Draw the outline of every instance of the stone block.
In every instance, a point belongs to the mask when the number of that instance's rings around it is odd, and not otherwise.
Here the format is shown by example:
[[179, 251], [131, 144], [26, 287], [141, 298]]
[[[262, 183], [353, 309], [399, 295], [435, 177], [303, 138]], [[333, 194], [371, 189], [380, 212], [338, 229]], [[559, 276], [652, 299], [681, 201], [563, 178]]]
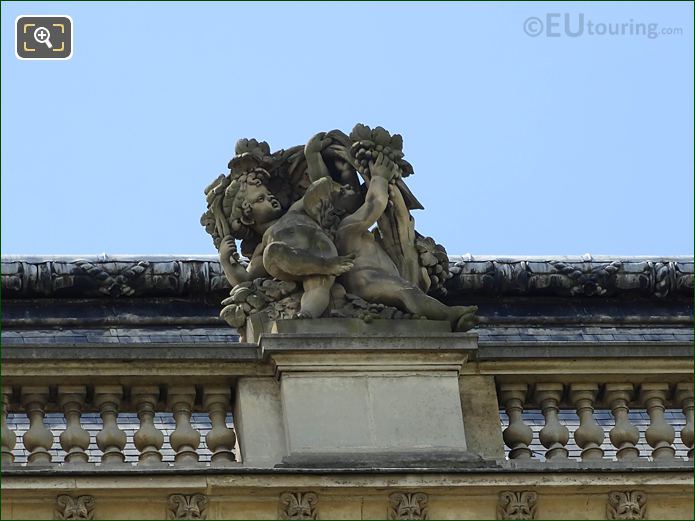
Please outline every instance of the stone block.
[[464, 375], [459, 378], [459, 385], [466, 435], [467, 446], [469, 451], [480, 456], [485, 459], [504, 459], [505, 453], [500, 424], [499, 407], [495, 383], [493, 376], [472, 375]]
[[281, 383], [282, 412], [288, 452], [285, 462], [292, 465], [313, 464], [360, 466], [371, 464], [389, 466], [469, 461], [472, 457], [467, 451], [458, 380], [459, 373], [469, 354], [476, 349], [475, 336], [454, 334], [367, 336], [357, 335], [332, 337], [321, 335], [279, 333], [262, 337], [261, 347], [274, 363]]
[[255, 466], [264, 467], [273, 466], [280, 463], [286, 454], [286, 443], [282, 417], [282, 413], [280, 393], [280, 384], [273, 377], [245, 377], [239, 379], [236, 386], [234, 412], [234, 424], [241, 451], [241, 460], [245, 466]]

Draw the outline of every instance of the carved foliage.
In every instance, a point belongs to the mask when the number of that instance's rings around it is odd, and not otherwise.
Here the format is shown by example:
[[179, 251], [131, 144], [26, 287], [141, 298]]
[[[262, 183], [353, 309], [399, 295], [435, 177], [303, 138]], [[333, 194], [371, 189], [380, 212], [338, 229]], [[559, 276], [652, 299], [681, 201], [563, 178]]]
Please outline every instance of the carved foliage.
[[138, 278], [149, 268], [150, 264], [146, 261], [141, 261], [126, 267], [115, 274], [110, 273], [98, 264], [89, 262], [84, 260], [76, 260], [75, 264], [77, 268], [89, 276], [98, 286], [98, 291], [106, 295], [116, 297], [123, 295], [129, 296], [134, 294], [135, 290], [131, 285], [132, 281]]
[[536, 511], [537, 493], [530, 491], [522, 491], [518, 492], [512, 491], [505, 491], [499, 494], [499, 500], [497, 510], [497, 519], [504, 520], [530, 520], [535, 519]]
[[69, 495], [63, 494], [56, 497], [56, 504], [54, 512], [54, 519], [61, 520], [90, 520], [94, 519], [95, 497], [88, 495], [74, 497]]
[[167, 519], [176, 520], [207, 519], [207, 512], [208, 500], [207, 496], [200, 494], [187, 495], [179, 494], [169, 496], [167, 504]]
[[429, 519], [428, 512], [428, 496], [424, 493], [394, 493], [389, 496], [389, 502], [388, 519], [393, 520], [424, 520]]
[[280, 495], [280, 501], [279, 518], [285, 520], [316, 520], [318, 514], [317, 509], [318, 495], [312, 492], [286, 492]]
[[607, 518], [613, 520], [641, 520], [646, 518], [646, 502], [647, 496], [643, 491], [613, 491], [608, 494], [607, 514]]

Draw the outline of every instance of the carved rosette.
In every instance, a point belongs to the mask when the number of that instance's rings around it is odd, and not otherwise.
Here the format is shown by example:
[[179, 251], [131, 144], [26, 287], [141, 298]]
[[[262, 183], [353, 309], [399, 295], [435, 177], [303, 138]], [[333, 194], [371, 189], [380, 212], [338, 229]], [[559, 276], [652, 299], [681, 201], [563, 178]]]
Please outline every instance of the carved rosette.
[[91, 495], [73, 496], [63, 494], [57, 496], [54, 514], [54, 519], [59, 520], [90, 520], [94, 519], [95, 498]]
[[537, 493], [530, 491], [505, 491], [500, 493], [497, 511], [497, 519], [502, 520], [531, 520], [536, 518], [536, 513]]
[[429, 519], [428, 510], [428, 498], [427, 494], [418, 492], [419, 493], [394, 493], [389, 496], [388, 520], [425, 520]]
[[206, 495], [200, 494], [185, 495], [183, 494], [174, 494], [169, 496], [167, 503], [167, 519], [174, 520], [178, 520], [207, 519], [207, 513], [208, 499]]
[[286, 492], [280, 495], [279, 518], [283, 520], [314, 520], [318, 519], [318, 513], [317, 509], [318, 497], [316, 493], [310, 492]]
[[641, 520], [646, 519], [646, 501], [647, 497], [644, 491], [613, 491], [608, 494], [607, 513], [607, 519], [614, 520]]

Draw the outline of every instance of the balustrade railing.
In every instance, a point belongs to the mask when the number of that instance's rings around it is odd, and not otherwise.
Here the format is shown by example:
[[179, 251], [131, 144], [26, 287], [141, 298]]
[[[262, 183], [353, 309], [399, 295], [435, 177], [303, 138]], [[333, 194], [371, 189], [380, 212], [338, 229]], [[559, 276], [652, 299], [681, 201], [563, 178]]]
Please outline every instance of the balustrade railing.
[[[508, 449], [507, 457], [512, 460], [543, 459], [550, 461], [562, 461], [570, 458], [569, 447], [572, 443], [579, 449], [578, 459], [589, 461], [612, 459], [622, 461], [644, 459], [665, 463], [678, 459], [675, 444], [680, 447], [683, 458], [693, 461], [693, 383], [681, 382], [675, 384], [647, 382], [640, 384], [617, 382], [588, 383], [584, 382], [566, 384], [552, 381], [529, 383], [501, 383], [498, 387], [498, 397], [500, 401], [504, 442]], [[542, 427], [537, 432], [537, 438], [528, 420], [537, 410], [542, 416]], [[599, 411], [610, 412], [610, 421], [597, 422]], [[638, 424], [646, 423], [646, 428], [641, 431]]]
[[[277, 366], [272, 349], [264, 355], [257, 345], [237, 344], [233, 346], [120, 348], [106, 351], [68, 347], [42, 349], [13, 347], [3, 350], [2, 466], [7, 467], [78, 466], [89, 465], [108, 468], [172, 466], [176, 467], [237, 465], [243, 453], [245, 466], [273, 466], [284, 461], [291, 436], [283, 416], [289, 397], [281, 392], [283, 378], [296, 378], [276, 371]], [[611, 466], [611, 462], [651, 461], [660, 465], [683, 466], [683, 460], [693, 462], [693, 409], [692, 359], [689, 352], [676, 351], [660, 358], [660, 349], [623, 351], [612, 356], [602, 347], [581, 358], [587, 347], [569, 357], [566, 346], [534, 352], [512, 348], [479, 350], [477, 357], [463, 364], [458, 382], [468, 449], [489, 459], [501, 459], [506, 444], [506, 457], [516, 464], [531, 460], [562, 463], [572, 460]], [[329, 371], [333, 367], [310, 365], [310, 353], [300, 353], [302, 365], [296, 365], [296, 372]]]
[[[127, 444], [133, 444], [137, 452], [137, 461], [131, 463], [140, 466], [188, 466], [205, 465], [214, 466], [230, 464], [236, 460], [236, 433], [230, 426], [232, 388], [218, 383], [194, 385], [155, 383], [144, 385], [123, 385], [110, 383], [102, 385], [27, 385], [3, 386], [2, 443], [2, 466], [20, 464], [17, 454], [20, 444], [26, 453], [26, 466], [96, 464], [105, 467], [114, 467], [127, 463], [125, 449]], [[47, 421], [47, 415], [61, 418], [57, 437], [51, 428], [55, 423]], [[11, 427], [27, 422], [30, 427], [18, 435]], [[168, 463], [163, 455], [165, 449], [174, 458]], [[209, 454], [209, 461], [201, 461], [203, 452]], [[165, 416], [165, 421], [156, 421], [156, 416]]]

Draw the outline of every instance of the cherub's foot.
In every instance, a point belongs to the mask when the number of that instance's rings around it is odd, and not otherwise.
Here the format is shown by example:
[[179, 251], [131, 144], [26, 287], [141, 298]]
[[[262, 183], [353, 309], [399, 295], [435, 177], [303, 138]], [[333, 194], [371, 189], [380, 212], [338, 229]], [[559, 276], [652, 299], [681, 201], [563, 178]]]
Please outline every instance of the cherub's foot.
[[349, 254], [351, 255], [337, 257], [328, 261], [328, 275], [338, 276], [349, 271], [354, 265], [355, 254]]
[[457, 332], [461, 332], [466, 331], [474, 327], [478, 323], [478, 319], [475, 315], [478, 309], [477, 306], [457, 306], [456, 309], [462, 312], [457, 319], [453, 325], [453, 329]]

